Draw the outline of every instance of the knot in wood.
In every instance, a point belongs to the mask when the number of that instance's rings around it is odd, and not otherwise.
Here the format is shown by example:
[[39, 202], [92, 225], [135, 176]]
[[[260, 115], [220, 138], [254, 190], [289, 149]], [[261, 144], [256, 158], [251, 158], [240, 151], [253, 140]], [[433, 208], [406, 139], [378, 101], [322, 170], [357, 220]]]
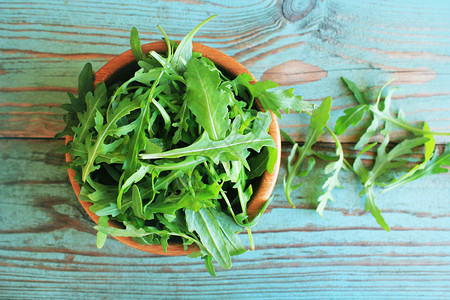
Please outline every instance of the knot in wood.
[[311, 12], [315, 5], [317, 0], [283, 0], [281, 4], [281, 8], [283, 17], [289, 21], [294, 22], [298, 21], [304, 18]]

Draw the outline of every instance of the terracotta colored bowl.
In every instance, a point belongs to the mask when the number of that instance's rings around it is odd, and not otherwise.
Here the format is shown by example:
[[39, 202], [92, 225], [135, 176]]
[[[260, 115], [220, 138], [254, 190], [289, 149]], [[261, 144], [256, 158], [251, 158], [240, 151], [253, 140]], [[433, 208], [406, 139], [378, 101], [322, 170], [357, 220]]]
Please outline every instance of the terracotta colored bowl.
[[[267, 171], [262, 175], [259, 187], [256, 190], [250, 201], [247, 209], [250, 217], [256, 216], [264, 204], [269, 198], [274, 188], [279, 170], [281, 153], [281, 139], [277, 117], [271, 112], [273, 120], [269, 128], [269, 134], [274, 138], [278, 151], [278, 155], [276, 164], [273, 173], [269, 174]], [[132, 50], [128, 50], [113, 59], [103, 66], [95, 75], [95, 85], [101, 82], [105, 82], [108, 85], [120, 80], [125, 80], [131, 77], [134, 73], [139, 68], [131, 51]], [[251, 75], [255, 83], [257, 79], [243, 66], [231, 57], [217, 50], [197, 43], [193, 43], [193, 51], [202, 53], [203, 56], [213, 61], [220, 70], [231, 76], [236, 76], [241, 73], [245, 72]], [[147, 252], [162, 255], [185, 255], [195, 250], [195, 246], [191, 246], [185, 251], [182, 244], [170, 244], [165, 253], [160, 245], [142, 245], [134, 241], [129, 237], [113, 237], [126, 245]], [[92, 203], [87, 201], [79, 200], [80, 186], [74, 178], [76, 173], [69, 168], [68, 172], [71, 183], [80, 203], [88, 215], [97, 223], [99, 218], [96, 214], [92, 213], [89, 209]], [[148, 53], [152, 50], [161, 53], [165, 53], [167, 49], [165, 42], [156, 42], [147, 44], [141, 46], [144, 53]], [[120, 228], [121, 224], [110, 221], [108, 226]], [[66, 153], [66, 160], [68, 163], [71, 159], [70, 155]], [[66, 143], [73, 138], [66, 136]], [[257, 100], [256, 103], [262, 111], [261, 106]]]

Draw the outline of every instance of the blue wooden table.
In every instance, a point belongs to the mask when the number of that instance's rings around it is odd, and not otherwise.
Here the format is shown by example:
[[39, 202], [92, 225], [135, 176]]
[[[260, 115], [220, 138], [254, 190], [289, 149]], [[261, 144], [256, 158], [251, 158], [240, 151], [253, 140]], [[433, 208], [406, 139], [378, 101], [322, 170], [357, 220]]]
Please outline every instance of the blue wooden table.
[[[325, 0], [197, 1], [193, 0], [163, 1], [2, 1], [0, 8], [0, 298], [88, 298], [97, 299], [168, 298], [326, 298], [448, 298], [450, 294], [450, 174], [435, 175], [378, 196], [377, 202], [393, 231], [385, 232], [364, 209], [363, 200], [358, 197], [361, 186], [354, 174], [342, 173], [341, 181], [344, 189], [334, 190], [336, 202], [328, 205], [323, 219], [315, 212], [313, 202], [323, 183], [323, 171], [319, 168], [293, 196], [297, 209], [290, 208], [284, 196], [282, 181], [290, 145], [284, 142], [282, 167], [271, 206], [253, 232], [256, 249], [234, 258], [231, 270], [218, 270], [215, 279], [206, 272], [202, 261], [185, 257], [158, 256], [134, 250], [110, 238], [102, 249], [96, 249], [94, 224], [81, 208], [69, 183], [66, 171], [61, 167], [65, 157], [56, 149], [63, 144], [62, 140], [53, 141], [52, 136], [63, 128], [61, 104], [69, 102], [65, 92], [76, 92], [77, 76], [85, 62], [92, 62], [95, 71], [116, 55], [129, 49], [129, 33], [132, 26], [137, 26], [143, 41], [158, 41], [161, 36], [156, 26], [160, 24], [173, 39], [179, 39], [203, 19], [216, 13], [220, 16], [204, 26], [194, 40], [229, 54], [246, 66], [258, 79], [271, 79], [318, 105], [325, 96], [333, 97], [331, 128], [343, 110], [355, 103], [339, 77], [350, 78], [370, 93], [391, 78], [400, 89], [393, 97], [393, 106], [404, 110], [408, 120], [418, 124], [426, 119], [433, 130], [450, 132], [450, 1], [391, 1]], [[279, 125], [299, 142], [304, 139], [308, 120], [297, 114], [283, 115]], [[346, 151], [350, 151], [361, 132], [361, 128], [352, 128], [343, 138]], [[317, 147], [331, 150], [332, 138], [324, 136]], [[436, 142], [443, 146], [450, 139], [440, 137]], [[394, 142], [403, 140], [404, 134], [399, 131]]]

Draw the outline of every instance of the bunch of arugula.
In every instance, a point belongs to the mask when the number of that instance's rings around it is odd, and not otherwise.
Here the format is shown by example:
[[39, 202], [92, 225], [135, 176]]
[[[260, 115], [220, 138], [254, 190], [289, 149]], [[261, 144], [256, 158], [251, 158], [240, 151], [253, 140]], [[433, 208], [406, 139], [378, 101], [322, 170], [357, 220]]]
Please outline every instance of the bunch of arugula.
[[[99, 216], [97, 246], [102, 247], [108, 235], [131, 237], [141, 244], [159, 244], [166, 250], [170, 241], [181, 243], [186, 247], [196, 244], [198, 251], [190, 255], [203, 257], [208, 272], [214, 275], [213, 259], [224, 268], [231, 268], [231, 256], [246, 252], [237, 233], [256, 224], [270, 201], [268, 201], [257, 216], [248, 216], [247, 205], [253, 193], [254, 179], [260, 177], [265, 170], [272, 172], [276, 162], [277, 152], [274, 140], [267, 132], [272, 119], [270, 111], [295, 109], [301, 111], [313, 107], [292, 94], [292, 90], [280, 91], [268, 91], [279, 85], [268, 81], [251, 84], [252, 78], [249, 74], [241, 74], [235, 78], [228, 78], [208, 59], [192, 51], [192, 37], [212, 16], [194, 28], [179, 44], [169, 39], [164, 31], [160, 28], [168, 48], [167, 53], [143, 53], [137, 30], [132, 28], [130, 40], [131, 48], [140, 68], [129, 80], [109, 86], [102, 83], [93, 88], [94, 77], [91, 64], [86, 64], [79, 77], [78, 97], [69, 94], [71, 104], [62, 106], [69, 112], [65, 115], [66, 127], [58, 136], [70, 135], [74, 139], [64, 148], [72, 157], [70, 168], [76, 171], [76, 178], [82, 187], [79, 199], [92, 202], [91, 211]], [[108, 219], [124, 224], [124, 229], [108, 227]], [[255, 109], [254, 98], [259, 99], [265, 112]]]
[[[311, 113], [306, 112], [311, 117], [307, 135], [304, 143], [301, 147], [286, 134], [282, 132], [284, 137], [294, 145], [288, 160], [287, 173], [284, 180], [285, 194], [290, 204], [295, 207], [291, 199], [291, 192], [303, 184], [301, 178], [307, 176], [314, 167], [317, 158], [330, 161], [324, 171], [326, 175], [330, 174], [323, 186], [324, 191], [317, 200], [317, 212], [322, 216], [328, 200], [334, 201], [331, 191], [336, 187], [340, 187], [339, 174], [342, 169], [354, 172], [358, 177], [363, 187], [359, 195], [365, 198], [365, 207], [372, 215], [380, 226], [386, 230], [391, 230], [382, 216], [381, 211], [375, 203], [375, 186], [383, 188], [382, 193], [427, 175], [442, 173], [449, 171], [443, 166], [450, 166], [450, 145], [448, 144], [444, 152], [438, 155], [438, 149], [435, 145], [434, 135], [446, 135], [450, 137], [450, 133], [430, 131], [426, 121], [422, 128], [417, 128], [406, 121], [401, 110], [395, 115], [390, 111], [392, 93], [396, 90], [391, 88], [383, 100], [382, 95], [389, 82], [379, 90], [375, 103], [369, 103], [365, 94], [350, 80], [343, 78], [343, 80], [359, 104], [345, 110], [344, 115], [338, 118], [333, 132], [327, 124], [330, 117], [331, 98], [326, 98], [318, 108]], [[365, 115], [370, 124], [364, 131], [354, 149], [360, 151], [351, 165], [349, 157], [345, 157], [342, 145], [338, 138], [351, 126], [357, 126], [362, 123]], [[326, 131], [332, 136], [336, 146], [336, 157], [324, 155], [313, 150], [313, 146]], [[424, 149], [424, 161], [408, 170], [402, 167], [408, 162], [408, 156], [418, 147]], [[409, 132], [411, 136], [406, 138], [387, 152], [386, 150], [390, 140], [391, 133], [396, 128]], [[377, 145], [376, 157], [370, 169], [362, 163], [362, 155]], [[369, 143], [372, 138], [378, 136], [382, 136], [382, 142]], [[294, 185], [294, 181], [300, 179], [300, 183]], [[393, 174], [404, 174], [397, 178]]]

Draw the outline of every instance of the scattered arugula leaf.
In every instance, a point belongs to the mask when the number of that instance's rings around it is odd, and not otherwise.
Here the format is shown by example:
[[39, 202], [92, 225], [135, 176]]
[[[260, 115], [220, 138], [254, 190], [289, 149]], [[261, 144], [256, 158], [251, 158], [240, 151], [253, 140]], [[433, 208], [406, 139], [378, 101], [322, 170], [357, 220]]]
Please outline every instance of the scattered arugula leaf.
[[369, 108], [367, 104], [360, 104], [358, 105], [344, 110], [345, 115], [338, 118], [335, 125], [334, 130], [337, 135], [341, 135], [342, 134], [347, 130], [350, 125], [355, 126], [362, 120], [364, 116], [366, 111], [370, 109]]
[[414, 148], [424, 144], [429, 139], [422, 137], [411, 139], [407, 139], [398, 144], [388, 152], [386, 152], [386, 148], [389, 142], [389, 137], [390, 129], [387, 130], [385, 130], [385, 139], [380, 145], [377, 150], [377, 154], [374, 165], [369, 172], [360, 161], [360, 156], [356, 159], [353, 167], [356, 173], [359, 177], [364, 187], [360, 194], [360, 196], [366, 195], [366, 210], [370, 210], [376, 220], [384, 229], [388, 231], [390, 230], [384, 219], [381, 215], [379, 208], [375, 205], [375, 195], [373, 188], [376, 184], [378, 178], [402, 166], [407, 162], [405, 159], [401, 159], [402, 155], [411, 154], [413, 149]]
[[[350, 124], [356, 127], [361, 121], [366, 111], [372, 119], [371, 124], [368, 126], [356, 145], [355, 149], [364, 148], [355, 159], [352, 170], [357, 174], [363, 186], [360, 196], [366, 196], [366, 210], [370, 211], [376, 220], [385, 230], [390, 231], [389, 227], [382, 216], [380, 210], [376, 205], [374, 187], [377, 186], [386, 188], [382, 193], [426, 175], [448, 171], [441, 166], [450, 165], [447, 151], [439, 159], [433, 156], [435, 145], [434, 135], [450, 135], [450, 133], [430, 131], [426, 121], [422, 129], [410, 125], [405, 119], [401, 109], [396, 116], [390, 112], [391, 98], [395, 89], [390, 89], [383, 101], [382, 94], [389, 82], [380, 89], [375, 104], [367, 104], [361, 99], [366, 99], [364, 95], [351, 80], [343, 78], [348, 88], [352, 91], [355, 98], [360, 104], [343, 112], [347, 115], [339, 117], [335, 129], [339, 134], [343, 134]], [[383, 177], [387, 174], [394, 174], [402, 171], [402, 166], [407, 162], [405, 156], [412, 153], [413, 149], [421, 146], [425, 148], [424, 161], [410, 169], [399, 179], [394, 178], [391, 183], [384, 182]], [[378, 147], [374, 164], [369, 172], [361, 161], [361, 155], [379, 143], [369, 144], [370, 139], [378, 133], [385, 137]], [[417, 137], [405, 139], [396, 145], [388, 152], [385, 152], [390, 140], [390, 134], [395, 127], [408, 131]], [[381, 129], [378, 127], [382, 124]]]
[[327, 175], [333, 173], [328, 178], [321, 189], [326, 189], [324, 193], [318, 197], [318, 205], [316, 210], [323, 218], [323, 212], [328, 200], [334, 201], [332, 194], [332, 190], [336, 187], [341, 187], [339, 180], [339, 175], [340, 171], [344, 168], [344, 151], [342, 145], [337, 136], [327, 125], [326, 130], [330, 133], [336, 145], [336, 150], [335, 152], [338, 157], [338, 160], [328, 163], [325, 168], [324, 173]]
[[407, 173], [399, 179], [395, 179], [392, 183], [382, 186], [386, 188], [380, 193], [383, 193], [407, 183], [425, 176], [430, 175], [444, 173], [449, 172], [449, 168], [444, 168], [450, 166], [450, 144], [447, 144], [444, 152], [438, 155], [438, 149], [436, 149], [431, 156], [431, 160], [425, 153], [425, 160], [422, 164], [417, 165]]
[[[302, 184], [293, 185], [293, 181], [297, 176], [302, 177], [307, 176], [315, 164], [315, 160], [311, 155], [312, 146], [316, 143], [320, 136], [324, 133], [324, 129], [330, 117], [330, 112], [332, 101], [330, 97], [326, 97], [320, 106], [312, 112], [310, 123], [304, 145], [300, 147], [295, 143], [288, 160], [287, 173], [283, 180], [286, 198], [293, 208], [295, 208], [295, 206], [291, 199], [291, 192], [301, 186]], [[301, 171], [302, 164], [309, 155], [307, 166], [305, 170]], [[298, 156], [294, 157], [297, 152]]]
[[[442, 167], [450, 165], [448, 149], [438, 157], [435, 145], [434, 135], [450, 135], [450, 133], [440, 132], [432, 132], [425, 122], [423, 129], [411, 125], [405, 120], [402, 110], [396, 116], [390, 111], [391, 99], [395, 89], [391, 89], [383, 99], [382, 95], [389, 82], [380, 89], [375, 102], [370, 105], [364, 92], [360, 91], [356, 84], [344, 77], [343, 80], [359, 104], [344, 110], [344, 115], [338, 117], [334, 130], [328, 127], [329, 110], [322, 109], [324, 103], [312, 113], [304, 112], [312, 117], [304, 145], [300, 147], [292, 138], [282, 131], [283, 137], [294, 145], [287, 160], [287, 173], [284, 180], [284, 186], [287, 199], [291, 206], [295, 207], [290, 196], [292, 191], [300, 187], [303, 183], [293, 184], [294, 179], [307, 176], [314, 167], [317, 159], [330, 161], [324, 169], [324, 174], [328, 176], [323, 186], [324, 192], [317, 199], [318, 204], [316, 210], [322, 217], [328, 200], [334, 201], [332, 191], [336, 187], [340, 187], [339, 174], [342, 169], [352, 171], [356, 174], [363, 185], [360, 196], [365, 198], [365, 209], [370, 212], [381, 227], [388, 231], [390, 230], [379, 209], [375, 202], [376, 197], [375, 187], [385, 187], [382, 193], [424, 176], [449, 171]], [[345, 155], [342, 145], [337, 136], [342, 134], [351, 126], [357, 127], [366, 115], [371, 120], [355, 147], [359, 152], [352, 166]], [[336, 145], [336, 157], [331, 157], [315, 151], [311, 148], [319, 136], [324, 133], [324, 128], [330, 134]], [[403, 166], [407, 161], [407, 155], [411, 154], [418, 147], [425, 147], [424, 161], [416, 165], [399, 178], [392, 179], [392, 175], [404, 170]], [[390, 151], [386, 150], [389, 144], [391, 132], [395, 127], [408, 131], [416, 137], [406, 139], [393, 147]], [[377, 154], [374, 161], [374, 165], [369, 169], [362, 163], [362, 155], [377, 145]], [[377, 142], [369, 144], [370, 140], [376, 135], [384, 136], [380, 146]]]

